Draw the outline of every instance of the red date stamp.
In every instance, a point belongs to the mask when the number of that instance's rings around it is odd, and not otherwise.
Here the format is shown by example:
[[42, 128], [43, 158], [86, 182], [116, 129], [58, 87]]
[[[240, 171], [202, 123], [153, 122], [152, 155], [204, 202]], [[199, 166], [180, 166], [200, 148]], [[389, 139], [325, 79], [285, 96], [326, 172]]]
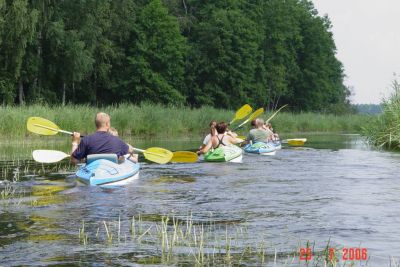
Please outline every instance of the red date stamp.
[[[334, 248], [329, 248], [328, 251], [329, 255], [328, 256], [330, 261], [335, 259], [339, 259], [340, 257], [336, 254], [341, 252], [341, 259], [344, 261], [366, 261], [368, 258], [368, 252], [366, 248], [347, 248], [345, 247], [336, 251]], [[313, 257], [313, 252], [311, 248], [300, 248], [299, 252], [300, 260], [311, 261]]]

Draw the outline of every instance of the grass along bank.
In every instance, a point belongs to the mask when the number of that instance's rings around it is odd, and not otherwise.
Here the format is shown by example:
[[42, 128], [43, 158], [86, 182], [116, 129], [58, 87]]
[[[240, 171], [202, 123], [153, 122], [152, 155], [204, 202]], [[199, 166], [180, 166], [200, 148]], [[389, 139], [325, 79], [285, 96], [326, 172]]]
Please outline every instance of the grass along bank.
[[[366, 115], [353, 114], [341, 115], [314, 113], [299, 113], [297, 114], [282, 112], [272, 119], [273, 128], [278, 132], [283, 133], [309, 132], [338, 133], [360, 133], [365, 126], [369, 124], [373, 117]], [[269, 117], [267, 112], [265, 119]]]
[[400, 86], [399, 82], [395, 80], [392, 85], [393, 91], [391, 95], [388, 99], [384, 101], [383, 106], [383, 113], [377, 117], [373, 124], [371, 124], [363, 130], [363, 134], [366, 136], [368, 141], [372, 144], [379, 147], [390, 149], [400, 150]]
[[[197, 109], [193, 109], [186, 107], [166, 107], [161, 105], [143, 104], [139, 106], [128, 104], [122, 104], [117, 106], [111, 106], [100, 108], [84, 105], [51, 106], [41, 105], [19, 106], [6, 106], [0, 107], [1, 122], [0, 127], [0, 137], [24, 137], [29, 134], [26, 129], [27, 119], [32, 116], [37, 116], [45, 118], [54, 122], [62, 129], [70, 131], [78, 131], [84, 134], [94, 132], [94, 116], [99, 110], [111, 114], [112, 126], [118, 129], [120, 136], [133, 136], [141, 138], [178, 138], [189, 135], [197, 136], [207, 131], [210, 120], [229, 121], [233, 118], [235, 111], [218, 109], [210, 107], [204, 107]], [[365, 115], [344, 115], [338, 116], [329, 114], [307, 113], [294, 114], [287, 112], [280, 112], [272, 121], [274, 128], [280, 133], [303, 132], [334, 132], [357, 133], [369, 122], [370, 117]], [[262, 118], [267, 119], [272, 113], [266, 112]], [[240, 132], [245, 132], [245, 129]]]

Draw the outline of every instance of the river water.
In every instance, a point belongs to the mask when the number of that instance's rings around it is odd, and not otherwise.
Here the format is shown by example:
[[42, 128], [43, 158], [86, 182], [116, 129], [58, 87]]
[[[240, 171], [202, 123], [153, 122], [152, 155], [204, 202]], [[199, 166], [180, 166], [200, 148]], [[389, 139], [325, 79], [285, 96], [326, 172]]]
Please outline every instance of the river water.
[[[27, 160], [32, 149], [42, 148], [67, 150], [65, 141], [19, 145], [2, 143], [0, 218], [0, 266], [27, 265], [107, 265], [146, 266], [169, 265], [189, 266], [198, 265], [273, 266], [325, 266], [317, 256], [333, 248], [340, 266], [398, 266], [400, 256], [400, 154], [373, 150], [357, 135], [301, 135], [308, 138], [306, 146], [297, 148], [285, 147], [273, 156], [244, 155], [243, 163], [219, 163], [171, 164], [162, 165], [143, 163], [139, 179], [123, 187], [100, 188], [80, 185], [73, 177], [74, 168], [66, 163], [42, 166]], [[160, 146], [173, 150], [194, 149], [199, 143], [191, 141], [169, 142], [144, 142], [136, 141], [134, 145], [143, 147]], [[308, 263], [300, 252], [306, 250], [308, 245], [312, 250], [312, 257]], [[164, 228], [163, 215], [171, 218]], [[361, 252], [366, 253], [368, 260], [362, 259]], [[360, 254], [349, 255], [350, 250], [356, 252]], [[172, 240], [180, 240], [172, 247]]]

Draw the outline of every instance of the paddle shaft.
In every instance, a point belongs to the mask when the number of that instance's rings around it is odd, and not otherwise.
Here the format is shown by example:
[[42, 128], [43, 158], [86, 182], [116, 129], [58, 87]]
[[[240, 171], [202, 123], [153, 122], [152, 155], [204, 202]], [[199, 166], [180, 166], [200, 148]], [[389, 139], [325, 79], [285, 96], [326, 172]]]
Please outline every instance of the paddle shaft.
[[[36, 127], [48, 130], [55, 133], [61, 132], [62, 133], [70, 135], [73, 135], [73, 132], [63, 130], [59, 129], [59, 127], [53, 123], [45, 119], [37, 117], [33, 117], [29, 119], [28, 118], [27, 128], [31, 131], [39, 134], [50, 135], [47, 133], [42, 133], [40, 130], [39, 132], [29, 128], [30, 126], [28, 125], [32, 125]], [[144, 150], [134, 148], [134, 150], [145, 153], [145, 155], [146, 159], [162, 164], [167, 163], [172, 157], [172, 152], [161, 148], [152, 148]], [[150, 155], [158, 157], [153, 159]], [[39, 120], [35, 124], [34, 120]], [[50, 124], [48, 125], [42, 125], [44, 124]], [[156, 149], [156, 151], [152, 150]]]
[[[50, 127], [37, 124], [33, 124], [36, 126], [41, 127], [46, 129], [55, 131], [71, 135], [73, 135], [73, 133], [68, 131], [57, 129]], [[160, 154], [154, 153], [146, 151], [141, 149], [136, 148], [132, 148], [135, 150], [142, 153], [147, 152], [145, 153], [151, 154], [157, 156], [163, 156]]]
[[[68, 131], [58, 129], [42, 125], [38, 124], [33, 124], [36, 126], [50, 130], [63, 133], [71, 135], [73, 135], [73, 133]], [[142, 153], [146, 152], [146, 153], [157, 156], [164, 156], [160, 154], [159, 154], [146, 151], [141, 149], [135, 148], [133, 149], [135, 150]], [[81, 137], [83, 137], [82, 135]]]
[[239, 129], [250, 120], [250, 118], [246, 120], [234, 129], [233, 131], [235, 131]]
[[277, 115], [278, 112], [285, 107], [289, 105], [287, 104], [286, 104], [280, 108], [272, 115], [267, 119], [266, 123], [267, 123], [276, 115]]
[[[71, 135], [73, 135], [73, 133], [68, 131], [63, 130], [50, 127], [38, 124], [32, 124], [38, 127], [44, 128], [50, 130], [63, 133]], [[83, 137], [85, 136], [80, 136]]]

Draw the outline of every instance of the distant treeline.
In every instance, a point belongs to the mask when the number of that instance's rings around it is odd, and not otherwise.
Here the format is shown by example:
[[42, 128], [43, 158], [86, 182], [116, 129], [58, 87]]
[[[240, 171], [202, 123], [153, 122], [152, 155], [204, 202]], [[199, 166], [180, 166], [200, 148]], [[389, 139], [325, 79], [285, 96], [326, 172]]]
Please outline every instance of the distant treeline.
[[372, 114], [370, 115], [378, 114], [383, 112], [383, 108], [382, 105], [376, 104], [354, 104], [353, 107], [357, 113], [366, 114]]
[[147, 102], [198, 107], [206, 105], [222, 108], [236, 108], [246, 103], [259, 107], [275, 108], [283, 104], [289, 104], [292, 110], [333, 112], [338, 113], [348, 112], [350, 106], [348, 101], [349, 91], [343, 84], [343, 65], [335, 58], [336, 49], [330, 28], [329, 18], [319, 16], [311, 1], [305, 0], [150, 0], [70, 0], [66, 1], [50, 0], [0, 0], [0, 104], [47, 103], [51, 104], [84, 103], [99, 105], [127, 102], [135, 104]]

